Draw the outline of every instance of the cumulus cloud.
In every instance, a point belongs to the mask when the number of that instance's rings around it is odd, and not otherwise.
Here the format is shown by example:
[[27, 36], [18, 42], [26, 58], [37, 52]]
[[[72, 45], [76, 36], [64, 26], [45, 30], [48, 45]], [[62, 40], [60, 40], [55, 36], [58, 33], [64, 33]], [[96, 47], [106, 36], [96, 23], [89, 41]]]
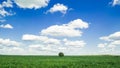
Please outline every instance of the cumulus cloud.
[[20, 46], [23, 45], [21, 42], [18, 42], [10, 39], [6, 39], [0, 38], [0, 54], [12, 54], [10, 55], [16, 54], [14, 55], [18, 54], [21, 55], [19, 54], [24, 54], [25, 51], [23, 47]]
[[78, 30], [76, 30], [72, 28], [68, 27], [65, 25], [60, 26], [58, 25], [53, 25], [55, 26], [51, 26], [46, 29], [42, 30], [41, 33], [43, 35], [56, 36], [56, 37], [59, 36], [65, 36], [72, 37], [77, 36], [81, 36], [82, 32]]
[[49, 1], [50, 0], [14, 0], [15, 3], [21, 8], [25, 8], [32, 9], [32, 8], [36, 9], [40, 8], [45, 7], [48, 5]]
[[67, 47], [58, 47], [59, 50], [67, 50]]
[[100, 43], [102, 44], [98, 44], [99, 49], [100, 48], [103, 48], [107, 46], [109, 44], [105, 43]]
[[120, 32], [116, 32], [112, 34], [110, 34], [109, 36], [105, 36], [99, 38], [102, 40], [107, 41], [111, 41], [120, 40]]
[[108, 37], [104, 36], [99, 38], [99, 39], [106, 41], [111, 41]]
[[[65, 53], [70, 53], [68, 52], [73, 51], [73, 54], [75, 49], [75, 52], [81, 50], [81, 48], [82, 48], [87, 44], [84, 41], [80, 40], [70, 40], [73, 39], [75, 36], [76, 38], [76, 35], [71, 37], [69, 34], [68, 36], [66, 35], [63, 37], [60, 36], [62, 35], [50, 36], [46, 35], [42, 35], [42, 31], [40, 31], [40, 35], [28, 34], [24, 34], [22, 37], [23, 42], [20, 43], [20, 42], [9, 40], [11, 39], [0, 39], [0, 53], [5, 54], [41, 54], [39, 53], [44, 54], [55, 54], [61, 51]], [[71, 29], [75, 31], [82, 32], [81, 29], [85, 29], [89, 27], [88, 26], [87, 22], [85, 22], [80, 19], [75, 19], [77, 20], [70, 21], [68, 24], [58, 25], [57, 29], [60, 25], [60, 29], [59, 31], [63, 31], [61, 29], [66, 30], [68, 29], [69, 32], [69, 28], [71, 32]], [[3, 24], [2, 27], [3, 29]], [[62, 28], [64, 27], [65, 29]], [[7, 26], [6, 28], [8, 28]], [[55, 27], [54, 29], [56, 29]], [[64, 32], [63, 34], [65, 34]], [[69, 40], [68, 38], [69, 36]], [[59, 32], [58, 33], [59, 35]], [[59, 36], [61, 37], [58, 37]], [[65, 38], [67, 39], [64, 39]]]
[[4, 8], [0, 8], [0, 17], [2, 17], [11, 16], [15, 14], [16, 13], [12, 13], [10, 10], [10, 12], [5, 10]]
[[60, 12], [64, 14], [66, 14], [66, 13], [68, 9], [68, 7], [62, 4], [58, 3], [56, 4], [51, 8], [46, 12], [48, 12], [52, 13], [56, 12]]
[[38, 40], [39, 42], [40, 40], [43, 41], [47, 40], [48, 38], [44, 36], [40, 36], [28, 34], [24, 34], [26, 35], [23, 35], [22, 40], [34, 41]]
[[51, 38], [44, 36], [40, 36], [27, 34], [25, 35], [23, 35], [22, 40], [27, 41], [29, 42], [30, 40], [30, 44], [26, 44], [29, 45], [28, 47], [30, 51], [42, 51], [57, 52], [66, 50], [67, 51], [71, 50], [71, 46], [73, 49], [74, 47], [78, 48], [82, 48], [87, 44], [83, 41], [77, 40], [73, 41], [75, 40], [72, 41], [67, 39], [62, 39], [64, 40], [60, 39]]
[[59, 44], [58, 45], [60, 44], [60, 40], [56, 39], [49, 39], [45, 41], [44, 42], [44, 43], [51, 44], [57, 44], [55, 45]]
[[120, 5], [120, 0], [113, 0], [112, 4], [113, 6], [118, 5]]
[[14, 3], [10, 0], [6, 0], [8, 1], [4, 1], [2, 4], [3, 7], [13, 7], [12, 3], [13, 4]]
[[0, 25], [0, 28], [12, 29], [13, 29], [13, 26], [9, 24], [3, 25], [4, 24]]
[[[72, 49], [73, 51], [73, 53], [75, 48], [78, 50], [77, 48], [79, 48], [80, 51], [80, 48], [84, 47], [84, 44], [81, 44], [84, 42], [78, 41], [80, 42], [74, 41], [70, 41], [68, 42], [72, 42], [68, 44], [67, 45], [68, 41], [64, 42], [59, 42], [62, 44], [60, 45], [46, 44], [39, 43], [35, 44], [33, 44], [33, 43], [28, 46], [28, 47], [31, 52], [36, 52], [34, 53], [38, 52], [42, 52], [47, 51], [45, 52], [50, 52], [55, 53], [53, 52], [58, 52], [62, 51], [63, 53], [63, 51], [69, 53]], [[78, 43], [79, 43], [79, 44], [78, 45]]]
[[43, 46], [44, 45], [37, 44], [33, 45], [29, 45], [29, 48], [33, 50], [34, 49], [40, 51], [41, 51], [48, 49]]
[[113, 45], [120, 45], [120, 40], [116, 40], [110, 43]]
[[88, 26], [88, 23], [80, 19], [75, 19], [77, 20], [74, 20], [70, 22], [67, 24], [59, 25], [55, 25], [51, 26], [46, 29], [44, 29], [41, 31], [41, 35], [54, 36], [58, 36], [71, 37], [81, 36], [82, 34], [82, 33], [81, 29], [85, 29], [88, 28], [89, 24]]
[[37, 44], [35, 45], [29, 45], [29, 49], [39, 51], [53, 51], [53, 48], [52, 50], [50, 46], [43, 45]]
[[116, 32], [107, 36], [100, 37], [101, 40], [105, 41], [105, 43], [102, 43], [98, 44], [98, 47], [101, 48], [106, 51], [114, 51], [115, 48], [120, 45], [120, 32], [118, 32], [120, 31]]
[[24, 36], [23, 34], [22, 40], [31, 41], [36, 41], [43, 42], [45, 44], [57, 44], [55, 45], [60, 44], [60, 40], [52, 38], [48, 38], [47, 36], [39, 36], [35, 35], [25, 34]]
[[[83, 40], [75, 40], [76, 39], [74, 37], [78, 36], [79, 38], [81, 35], [82, 31], [80, 30], [88, 28], [88, 26], [89, 26], [87, 22], [85, 22], [80, 19], [76, 19], [76, 20], [71, 21], [67, 24], [59, 25], [56, 26], [58, 27], [52, 28], [51, 32], [52, 31], [53, 31], [53, 35], [49, 35], [51, 36], [42, 33], [43, 30], [42, 29], [40, 32], [40, 35], [28, 34], [23, 34], [22, 39], [23, 43], [22, 41], [22, 44], [18, 42], [10, 40], [11, 39], [0, 39], [0, 53], [11, 54], [41, 54], [39, 53], [44, 54], [52, 54], [56, 53], [55, 54], [61, 51], [61, 52], [68, 53], [68, 55], [71, 50], [73, 54], [74, 53], [75, 53], [83, 48], [86, 44]], [[57, 30], [56, 33], [55, 37], [54, 34], [55, 31], [52, 30], [55, 29]], [[66, 34], [67, 32], [71, 32], [70, 34]], [[78, 32], [78, 34], [74, 34], [74, 33]], [[43, 29], [46, 30], [49, 28], [50, 28], [49, 26], [47, 29]], [[5, 49], [8, 49], [6, 52]], [[54, 24], [53, 26], [50, 27], [52, 27], [55, 26]], [[21, 47], [19, 46], [22, 45]], [[16, 51], [18, 52], [13, 52]], [[81, 33], [79, 33], [80, 31]], [[73, 41], [72, 39], [73, 39], [74, 39]], [[63, 31], [65, 32], [62, 32]], [[73, 34], [73, 37], [72, 35]], [[4, 46], [6, 47], [3, 47]]]
[[11, 11], [12, 10], [8, 11], [4, 9], [6, 8], [13, 8], [13, 2], [10, 0], [6, 0], [8, 1], [3, 1], [1, 5], [0, 3], [0, 17], [4, 17], [13, 15], [16, 14]]
[[70, 46], [79, 47], [83, 47], [87, 44], [83, 41], [77, 41], [79, 40], [75, 41], [72, 41], [65, 39], [63, 40], [65, 45]]
[[75, 29], [75, 28], [84, 29], [85, 29], [89, 27], [88, 23], [84, 21], [81, 19], [78, 19], [74, 20], [68, 23], [68, 26]]
[[0, 45], [6, 46], [10, 47], [8, 46], [19, 46], [21, 44], [19, 42], [13, 41], [9, 39], [4, 39], [0, 38]]
[[12, 8], [15, 6], [12, 4], [15, 4], [19, 6], [20, 8], [24, 8], [33, 9], [31, 8], [38, 9], [44, 7], [46, 7], [48, 4], [50, 0], [5, 0], [7, 1], [3, 1], [0, 5], [0, 18], [5, 18], [3, 17], [15, 15], [15, 12], [12, 11]]
[[23, 49], [25, 48], [17, 47], [5, 47], [1, 49], [0, 50], [0, 54], [15, 55], [22, 55], [27, 54], [25, 50]]

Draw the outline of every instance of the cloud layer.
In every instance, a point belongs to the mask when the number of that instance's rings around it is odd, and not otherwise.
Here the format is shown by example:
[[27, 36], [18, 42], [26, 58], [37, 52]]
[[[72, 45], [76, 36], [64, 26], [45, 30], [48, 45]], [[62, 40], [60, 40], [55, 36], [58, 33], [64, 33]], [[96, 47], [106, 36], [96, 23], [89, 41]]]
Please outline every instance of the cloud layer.
[[58, 40], [53, 38], [49, 38], [46, 36], [39, 36], [35, 35], [25, 34], [24, 36], [23, 34], [22, 40], [29, 41], [34, 41], [41, 42], [45, 44], [51, 44], [55, 45], [60, 44], [60, 40]]
[[0, 38], [0, 45], [7, 46], [19, 46], [21, 44], [15, 41], [11, 41], [10, 39], [4, 39]]
[[[58, 25], [53, 25], [45, 29], [41, 30], [39, 35], [29, 34], [24, 34], [21, 39], [22, 41], [23, 42], [19, 42], [8, 39], [4, 39], [0, 38], [0, 53], [5, 54], [40, 54], [41, 51], [41, 54], [52, 54], [57, 53], [61, 51], [65, 53], [70, 53], [70, 51], [73, 51], [72, 53], [74, 53], [73, 49], [74, 50], [76, 51], [78, 50], [78, 51], [86, 45], [86, 42], [82, 40], [71, 40], [76, 36], [80, 38], [81, 35], [82, 37], [82, 29], [84, 29], [88, 28], [89, 24], [86, 22], [80, 19], [76, 19], [72, 21], [71, 21], [66, 24]], [[3, 28], [12, 28], [10, 29], [14, 28], [10, 25], [9, 24], [5, 25], [1, 25], [0, 27]], [[75, 50], [76, 48], [77, 50]]]
[[116, 47], [120, 45], [120, 32], [116, 32], [107, 36], [100, 37], [101, 40], [105, 41], [105, 43], [102, 43], [98, 44], [98, 47], [102, 49], [104, 50], [102, 51], [109, 51], [107, 52], [112, 51], [114, 51]]
[[[11, 41], [10, 39], [0, 39], [0, 50], [2, 53], [9, 54], [41, 54], [39, 53], [44, 54], [52, 54], [57, 53], [61, 51], [68, 54], [72, 53], [76, 53], [73, 51], [80, 51], [82, 47], [83, 48], [86, 44], [86, 42], [82, 40], [76, 39], [77, 40], [72, 40], [75, 39], [73, 38], [77, 36], [79, 37], [82, 35], [78, 33], [78, 35], [76, 34], [71, 35], [69, 34], [63, 33], [61, 32], [63, 31], [66, 32], [71, 31], [75, 31], [74, 34], [76, 31], [84, 33], [80, 30], [88, 28], [88, 26], [89, 26], [87, 22], [85, 22], [80, 19], [76, 19], [76, 20], [71, 21], [67, 24], [59, 25], [55, 28], [54, 29], [58, 28], [57, 33], [59, 33], [61, 33], [63, 34], [58, 34], [58, 36], [56, 33], [55, 37], [54, 35], [50, 36], [46, 35], [47, 34], [42, 33], [43, 29], [42, 31], [40, 31], [40, 35], [26, 34], [25, 33], [22, 37], [22, 41], [24, 41], [20, 43], [15, 41]], [[51, 27], [56, 26], [54, 25], [51, 26], [46, 29], [44, 29], [45, 31], [46, 30]], [[49, 30], [53, 32], [55, 31]], [[7, 49], [6, 51], [4, 50]], [[61, 37], [62, 36], [64, 37]], [[4, 46], [6, 47], [3, 47]], [[71, 51], [73, 52], [70, 52]]]

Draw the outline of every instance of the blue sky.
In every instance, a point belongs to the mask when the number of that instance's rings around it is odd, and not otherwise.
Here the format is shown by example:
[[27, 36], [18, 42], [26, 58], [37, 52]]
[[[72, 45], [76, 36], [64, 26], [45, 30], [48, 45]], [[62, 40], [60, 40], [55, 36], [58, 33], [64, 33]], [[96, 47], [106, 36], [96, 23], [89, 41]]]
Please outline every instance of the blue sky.
[[59, 52], [63, 52], [67, 55], [73, 55], [104, 54], [116, 54], [116, 55], [120, 54], [120, 25], [120, 0], [99, 0], [101, 1], [95, 0], [81, 0], [77, 1], [71, 0], [65, 1], [67, 0], [58, 0], [60, 1], [54, 0], [30, 0], [32, 1], [26, 0], [1, 0], [0, 3], [0, 53], [3, 54], [14, 54], [25, 55], [32, 54], [39, 55], [55, 55]]

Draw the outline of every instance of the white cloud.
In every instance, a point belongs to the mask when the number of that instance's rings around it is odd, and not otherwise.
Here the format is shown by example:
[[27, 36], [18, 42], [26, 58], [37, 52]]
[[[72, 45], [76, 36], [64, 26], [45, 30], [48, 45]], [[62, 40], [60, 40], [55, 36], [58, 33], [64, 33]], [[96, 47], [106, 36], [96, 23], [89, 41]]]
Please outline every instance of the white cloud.
[[98, 46], [99, 48], [103, 48], [107, 46], [109, 44], [106, 43], [102, 43], [104, 44], [98, 44]]
[[108, 41], [120, 40], [120, 32], [116, 32], [112, 34], [111, 34], [108, 36], [106, 36], [100, 37], [101, 40]]
[[[14, 41], [12, 41], [9, 39], [0, 39], [0, 53], [5, 54], [32, 54], [36, 55], [37, 54], [42, 54], [47, 55], [54, 54], [54, 55], [58, 53], [59, 52], [63, 52], [67, 54], [72, 54], [69, 52], [73, 51], [72, 52], [73, 55], [74, 53], [78, 54], [77, 52], [81, 50], [86, 44], [83, 40], [76, 40], [75, 41], [76, 36], [80, 37], [82, 32], [81, 30], [84, 29], [88, 28], [88, 23], [81, 20], [82, 19], [77, 19], [72, 21], [67, 24], [59, 25], [55, 25], [51, 26], [52, 28], [51, 32], [52, 31], [55, 32], [56, 30], [56, 35], [54, 38], [54, 32], [53, 34], [49, 36], [42, 33], [42, 31], [44, 30], [40, 31], [40, 35], [28, 34], [24, 34], [22, 37], [22, 44], [18, 42]], [[72, 33], [64, 34], [68, 32], [70, 32]], [[47, 28], [48, 29], [44, 29], [45, 30], [49, 29], [50, 27]], [[55, 26], [55, 28], [52, 27]], [[55, 29], [55, 31], [52, 30]], [[73, 38], [74, 40], [72, 40]], [[75, 33], [77, 34], [74, 34]], [[62, 37], [63, 36], [65, 37]], [[67, 39], [64, 39], [65, 38]], [[20, 46], [21, 45], [23, 46]]]
[[13, 29], [13, 26], [9, 25], [11, 24], [2, 25], [4, 24], [0, 25], [0, 29], [1, 28]]
[[120, 45], [120, 40], [116, 40], [110, 43], [113, 45]]
[[87, 44], [83, 41], [77, 41], [79, 40], [75, 41], [72, 41], [65, 39], [63, 40], [65, 45], [68, 46], [79, 47], [83, 47]]
[[49, 44], [57, 44], [55, 45], [59, 44], [58, 45], [60, 44], [60, 40], [56, 39], [52, 39], [54, 38], [46, 40], [45, 39], [44, 43]]
[[21, 8], [27, 8], [32, 9], [32, 8], [36, 9], [40, 8], [45, 7], [48, 5], [49, 1], [50, 0], [14, 0], [15, 3]]
[[14, 3], [10, 0], [6, 0], [8, 1], [4, 1], [2, 4], [3, 7], [13, 7], [12, 3], [13, 4]]
[[67, 50], [67, 47], [58, 47], [59, 50]]
[[24, 36], [23, 34], [22, 40], [31, 41], [37, 41], [41, 42], [45, 44], [60, 44], [60, 40], [52, 38], [49, 38], [45, 36], [39, 36], [35, 35], [25, 34]]
[[107, 36], [100, 37], [101, 40], [105, 41], [105, 43], [101, 44], [102, 43], [98, 44], [99, 49], [100, 48], [102, 48], [102, 50], [104, 50], [108, 52], [110, 51], [114, 51], [116, 47], [120, 45], [120, 32], [118, 32], [120, 31], [116, 32]]
[[116, 32], [108, 36], [109, 39], [114, 40], [120, 40], [120, 32]]
[[11, 16], [15, 14], [15, 12], [14, 14], [11, 10], [7, 11], [9, 10], [5, 10], [5, 8], [13, 8], [13, 2], [10, 0], [6, 0], [8, 1], [3, 1], [1, 5], [0, 3], [0, 17], [3, 18], [1, 17]]
[[14, 41], [9, 40], [11, 39], [4, 39], [0, 38], [0, 45], [6, 46], [10, 47], [8, 46], [19, 46], [20, 44], [21, 43]]
[[29, 48], [33, 50], [40, 51], [52, 51], [51, 47], [43, 45], [35, 44], [37, 45], [29, 45]]
[[72, 41], [71, 41], [67, 39], [62, 40], [60, 39], [50, 38], [46, 36], [41, 36], [28, 34], [24, 34], [26, 35], [23, 35], [22, 40], [26, 41], [26, 44], [28, 40], [29, 44], [27, 44], [30, 52], [36, 52], [34, 53], [39, 52], [45, 52], [43, 51], [49, 52], [53, 52], [51, 53], [56, 52], [65, 51], [69, 52], [69, 49], [70, 51], [72, 47], [74, 51], [75, 48], [82, 48], [87, 44], [83, 41], [78, 40]]
[[[29, 45], [28, 49], [29, 48], [29, 51], [37, 53], [36, 52], [42, 52], [42, 54], [44, 54], [44, 52], [47, 52], [45, 53], [47, 56], [50, 51], [50, 53], [60, 52], [58, 51], [58, 48], [54, 48], [59, 46], [52, 46], [52, 45], [41, 45], [41, 44], [34, 44], [34, 45]], [[47, 53], [47, 54], [46, 53]]]
[[[30, 52], [29, 55], [31, 53], [36, 54], [41, 52], [43, 55], [43, 53], [48, 55], [48, 53], [51, 54], [62, 51], [63, 52], [65, 52], [69, 54], [69, 51], [73, 50], [73, 53], [75, 48], [78, 50], [77, 48], [79, 48], [79, 50], [85, 46], [86, 44], [84, 41], [80, 40], [74, 40], [72, 41], [67, 39], [59, 38], [55, 39], [57, 38], [52, 38], [48, 36], [36, 35], [29, 34], [25, 34], [24, 36], [23, 34], [22, 40], [24, 40], [26, 44], [25, 45], [25, 46], [28, 45], [27, 48], [28, 48], [28, 52]], [[28, 44], [26, 43], [29, 42]]]
[[104, 36], [102, 37], [98, 38], [105, 41], [112, 41], [106, 36]]
[[34, 45], [29, 45], [29, 48], [33, 50], [34, 49], [39, 51], [44, 50], [44, 46], [43, 48], [44, 45], [36, 44]]
[[89, 24], [88, 26], [88, 23], [80, 19], [75, 19], [77, 20], [74, 20], [68, 23], [68, 26], [75, 29], [77, 28], [82, 29], [88, 28]]
[[114, 49], [116, 46], [116, 45], [110, 43], [108, 46], [108, 48]]
[[66, 13], [68, 9], [68, 7], [62, 4], [56, 3], [58, 4], [56, 4], [51, 8], [46, 12], [48, 12], [52, 13], [56, 12], [60, 12], [64, 14], [66, 14]]
[[59, 25], [55, 25], [51, 26], [46, 29], [44, 29], [41, 31], [41, 35], [45, 35], [54, 36], [58, 36], [71, 37], [81, 36], [82, 34], [82, 33], [81, 29], [85, 29], [88, 28], [88, 23], [81, 20], [82, 19], [77, 19], [73, 21], [72, 21], [67, 24]]
[[58, 37], [56, 36], [65, 36], [72, 37], [77, 36], [81, 36], [82, 32], [78, 30], [76, 30], [65, 25], [60, 26], [58, 25], [54, 25], [47, 28], [48, 29], [43, 29], [41, 32], [42, 35], [47, 35], [54, 36]]
[[112, 4], [113, 6], [118, 5], [120, 5], [120, 0], [113, 0]]
[[24, 34], [26, 35], [23, 35], [22, 40], [34, 41], [39, 40], [37, 41], [41, 40], [44, 41], [48, 39], [48, 38], [44, 36], [40, 36], [28, 34]]
[[36, 44], [38, 45], [29, 45], [30, 48], [42, 48], [40, 47], [44, 45], [40, 45]]
[[17, 55], [24, 54], [24, 52], [25, 52], [23, 47], [20, 46], [23, 45], [21, 42], [14, 41], [10, 39], [6, 39], [0, 38], [0, 54], [9, 54], [13, 55], [13, 54]]
[[15, 55], [21, 55], [28, 54], [25, 52], [27, 51], [23, 49], [25, 48], [17, 47], [5, 47], [1, 49], [0, 50], [0, 54]]
[[13, 15], [13, 14], [9, 12], [4, 9], [0, 9], [0, 16], [2, 17], [9, 16]]

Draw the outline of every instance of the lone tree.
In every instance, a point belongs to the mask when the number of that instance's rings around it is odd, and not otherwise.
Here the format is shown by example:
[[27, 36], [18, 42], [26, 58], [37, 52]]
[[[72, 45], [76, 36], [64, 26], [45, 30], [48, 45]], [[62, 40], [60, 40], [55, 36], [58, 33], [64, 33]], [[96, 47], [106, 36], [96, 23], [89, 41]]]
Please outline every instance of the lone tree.
[[63, 57], [64, 55], [64, 53], [63, 52], [59, 52], [58, 56], [59, 54], [59, 57]]

